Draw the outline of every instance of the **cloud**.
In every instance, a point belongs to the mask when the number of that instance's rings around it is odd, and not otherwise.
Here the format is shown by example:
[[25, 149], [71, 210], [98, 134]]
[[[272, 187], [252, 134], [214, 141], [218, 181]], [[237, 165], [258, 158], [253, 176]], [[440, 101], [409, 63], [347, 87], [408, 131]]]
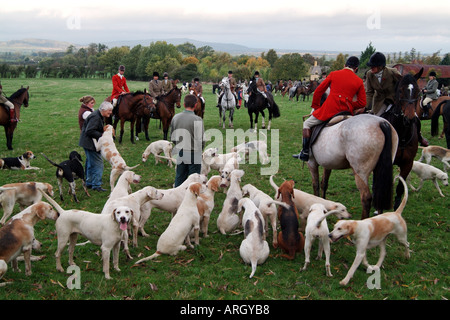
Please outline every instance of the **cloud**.
[[2, 40], [7, 40], [33, 37], [67, 41], [80, 44], [118, 40], [133, 40], [157, 38], [186, 38], [214, 42], [230, 42], [260, 48], [272, 48], [306, 50], [363, 51], [371, 40], [377, 49], [385, 51], [402, 51], [409, 50], [413, 47], [424, 53], [430, 53], [442, 49], [444, 53], [450, 51], [450, 33], [447, 22], [450, 5], [448, 1], [436, 0], [431, 6], [408, 1], [382, 1], [362, 3], [358, 0], [310, 2], [301, 2], [289, 0], [278, 0], [270, 5], [256, 5], [254, 1], [228, 0], [228, 6], [221, 6], [209, 1], [197, 0], [194, 4], [179, 0], [171, 0], [169, 5], [164, 2], [160, 2], [142, 5], [140, 1], [128, 0], [125, 6], [118, 6], [106, 0], [79, 0], [70, 7], [64, 2], [22, 0], [19, 7], [17, 2], [8, 2], [2, 5]]

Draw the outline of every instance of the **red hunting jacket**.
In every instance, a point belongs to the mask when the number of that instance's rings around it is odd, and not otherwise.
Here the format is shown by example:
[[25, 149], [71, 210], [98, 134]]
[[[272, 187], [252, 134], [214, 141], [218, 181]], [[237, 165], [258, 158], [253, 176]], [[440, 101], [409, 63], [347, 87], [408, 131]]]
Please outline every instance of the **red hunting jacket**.
[[[344, 69], [332, 72], [321, 83], [315, 90], [311, 107], [315, 109], [312, 114], [315, 117], [320, 120], [325, 121], [329, 119], [338, 113], [345, 111], [349, 111], [352, 115], [356, 109], [363, 108], [366, 106], [366, 95], [364, 85], [362, 79], [357, 76], [351, 69], [345, 68]], [[330, 87], [330, 91], [329, 95], [321, 107], [320, 104], [321, 97], [328, 87]]]
[[129, 92], [129, 90], [127, 86], [126, 79], [123, 75], [122, 78], [117, 74], [115, 74], [112, 78], [113, 88], [111, 96], [111, 99], [115, 99], [123, 92]]

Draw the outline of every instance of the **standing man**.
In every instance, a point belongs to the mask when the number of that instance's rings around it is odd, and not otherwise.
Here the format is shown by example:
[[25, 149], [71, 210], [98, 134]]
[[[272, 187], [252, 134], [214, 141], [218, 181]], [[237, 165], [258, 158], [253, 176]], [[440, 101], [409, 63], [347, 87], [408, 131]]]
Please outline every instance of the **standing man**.
[[426, 96], [423, 100], [422, 105], [423, 113], [422, 117], [424, 118], [428, 118], [429, 114], [429, 110], [431, 109], [431, 104], [433, 100], [438, 99], [437, 88], [438, 90], [438, 82], [436, 79], [436, 72], [432, 71], [429, 74], [429, 81], [428, 81], [426, 86], [423, 90], [423, 92]]
[[2, 86], [0, 82], [0, 103], [4, 104], [9, 111], [10, 113], [10, 121], [12, 122], [16, 122], [18, 121], [15, 115], [15, 108], [12, 102], [11, 102], [3, 95]]
[[178, 187], [180, 185], [192, 174], [201, 172], [202, 153], [205, 145], [204, 126], [202, 118], [194, 114], [194, 110], [198, 101], [196, 95], [189, 94], [184, 97], [184, 111], [175, 115], [172, 120], [171, 125], [171, 140], [175, 145], [174, 150], [176, 155], [178, 152], [177, 162], [175, 182], [174, 187]]
[[167, 72], [165, 72], [163, 76], [164, 78], [164, 80], [162, 80], [162, 94], [165, 95], [169, 93], [173, 88], [173, 85], [171, 80], [169, 80], [169, 76]]
[[111, 96], [112, 102], [113, 107], [116, 107], [118, 98], [118, 97], [123, 94], [131, 92], [130, 91], [127, 85], [126, 79], [124, 76], [125, 68], [123, 65], [119, 65], [118, 73], [113, 76], [112, 79], [113, 88]]
[[[300, 154], [293, 155], [294, 158], [298, 158], [304, 161], [309, 161], [309, 154], [311, 131], [312, 127], [328, 120], [340, 112], [349, 112], [353, 115], [356, 111], [358, 113], [363, 110], [366, 105], [366, 96], [364, 84], [361, 78], [356, 75], [359, 65], [359, 58], [352, 56], [347, 59], [345, 66], [342, 70], [331, 72], [327, 78], [318, 86], [314, 93], [311, 108], [314, 109], [313, 114], [303, 123], [303, 149]], [[330, 87], [330, 93], [328, 97], [321, 106], [320, 101], [323, 94]]]
[[102, 183], [103, 167], [103, 159], [100, 152], [97, 151], [93, 142], [92, 139], [98, 140], [102, 135], [104, 131], [105, 119], [111, 116], [113, 108], [111, 102], [103, 101], [98, 110], [92, 112], [86, 119], [83, 125], [79, 141], [79, 146], [83, 147], [86, 155], [86, 163], [85, 167], [86, 175], [86, 183], [87, 187], [100, 192], [107, 191], [101, 187]]
[[159, 73], [157, 72], [153, 72], [153, 78], [149, 83], [149, 93], [152, 97], [155, 105], [156, 107], [158, 100], [159, 96], [161, 95], [163, 91], [162, 86], [163, 84], [161, 80], [159, 80]]

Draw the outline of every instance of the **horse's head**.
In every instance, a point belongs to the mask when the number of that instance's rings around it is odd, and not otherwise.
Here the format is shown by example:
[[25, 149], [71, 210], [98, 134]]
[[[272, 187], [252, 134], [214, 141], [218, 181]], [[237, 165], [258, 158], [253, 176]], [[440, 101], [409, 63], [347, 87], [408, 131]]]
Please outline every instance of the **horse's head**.
[[9, 100], [16, 103], [20, 105], [24, 104], [24, 107], [28, 107], [29, 99], [29, 94], [28, 89], [29, 91], [29, 85], [27, 88], [23, 88], [23, 85], [21, 88], [14, 93], [9, 97]]
[[417, 81], [423, 73], [423, 67], [417, 74], [413, 75], [408, 74], [408, 75], [403, 76], [397, 85], [395, 105], [401, 108], [401, 112], [403, 116], [410, 120], [414, 119], [416, 115], [415, 110], [416, 106], [419, 96], [420, 90]]
[[175, 104], [177, 108], [180, 108], [181, 106], [181, 98], [182, 92], [181, 88], [179, 88], [175, 86], [173, 90], [173, 92], [175, 99]]
[[230, 86], [228, 77], [224, 77], [219, 84], [219, 86], [227, 88], [231, 87]]
[[153, 98], [147, 92], [145, 88], [144, 90], [142, 104], [144, 108], [150, 111], [150, 113], [154, 112], [156, 111], [156, 107], [153, 102]]

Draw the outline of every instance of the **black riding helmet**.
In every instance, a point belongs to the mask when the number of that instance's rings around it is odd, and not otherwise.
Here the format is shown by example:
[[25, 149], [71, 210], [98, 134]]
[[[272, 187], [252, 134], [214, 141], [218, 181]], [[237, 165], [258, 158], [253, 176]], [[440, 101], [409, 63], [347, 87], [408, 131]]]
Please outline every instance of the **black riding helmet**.
[[372, 54], [368, 62], [367, 61], [367, 66], [372, 67], [385, 67], [386, 65], [386, 58], [384, 54], [380, 52], [374, 52], [376, 53]]

